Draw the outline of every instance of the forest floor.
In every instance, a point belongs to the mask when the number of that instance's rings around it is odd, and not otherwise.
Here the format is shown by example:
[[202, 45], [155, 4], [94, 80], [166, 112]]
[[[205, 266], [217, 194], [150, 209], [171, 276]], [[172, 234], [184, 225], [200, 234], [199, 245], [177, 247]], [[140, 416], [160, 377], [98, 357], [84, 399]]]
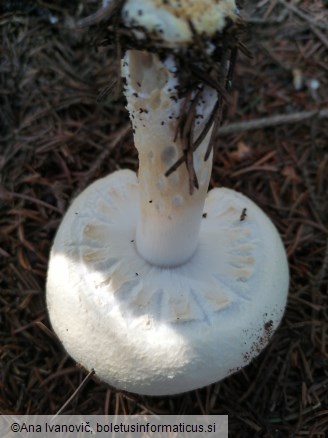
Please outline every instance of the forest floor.
[[137, 157], [123, 97], [115, 98], [104, 91], [117, 71], [117, 64], [108, 47], [95, 47], [90, 36], [94, 27], [77, 29], [69, 25], [95, 12], [100, 2], [89, 0], [59, 1], [4, 1], [0, 17], [0, 340], [0, 414], [53, 414], [59, 411], [69, 414], [228, 414], [230, 437], [324, 437], [328, 429], [328, 64], [328, 2], [323, 0], [255, 0], [246, 2], [242, 14], [247, 24], [244, 43], [252, 54], [252, 59], [241, 54], [236, 64], [230, 103], [216, 142], [211, 186], [224, 186], [236, 189], [253, 199], [272, 219], [282, 237], [288, 256], [291, 280], [287, 307], [282, 323], [264, 351], [245, 368], [222, 381], [202, 389], [171, 397], [147, 397], [118, 391], [101, 382], [84, 370], [67, 355], [51, 329], [45, 303], [45, 280], [51, 244], [60, 222], [72, 199], [93, 181], [119, 168], [137, 169]]

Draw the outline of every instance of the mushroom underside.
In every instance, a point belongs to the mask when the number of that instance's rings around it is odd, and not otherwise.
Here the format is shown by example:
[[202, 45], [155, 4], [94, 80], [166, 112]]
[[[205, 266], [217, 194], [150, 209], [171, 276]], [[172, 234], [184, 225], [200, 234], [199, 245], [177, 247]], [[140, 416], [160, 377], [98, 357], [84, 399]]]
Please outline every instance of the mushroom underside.
[[280, 238], [270, 219], [250, 200], [241, 194], [229, 189], [212, 189], [206, 198], [197, 249], [191, 258], [181, 266], [166, 268], [150, 264], [139, 255], [135, 243], [135, 236], [139, 205], [138, 182], [134, 171], [121, 170], [95, 182], [75, 199], [64, 218], [57, 233], [50, 257], [47, 284], [47, 303], [52, 326], [69, 354], [87, 369], [94, 369], [99, 378], [120, 389], [147, 395], [162, 395], [180, 393], [207, 385], [224, 378], [247, 364], [265, 347], [282, 318], [286, 302], [288, 286], [288, 270], [285, 252]]

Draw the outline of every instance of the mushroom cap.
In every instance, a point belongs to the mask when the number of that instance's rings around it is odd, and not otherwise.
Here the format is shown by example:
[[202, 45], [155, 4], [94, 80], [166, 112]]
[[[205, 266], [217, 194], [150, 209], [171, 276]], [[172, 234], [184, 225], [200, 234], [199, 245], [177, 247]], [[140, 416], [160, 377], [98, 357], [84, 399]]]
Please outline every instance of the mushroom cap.
[[69, 354], [87, 369], [93, 369], [99, 378], [120, 389], [147, 395], [163, 395], [180, 393], [207, 385], [224, 378], [246, 365], [265, 347], [282, 318], [286, 303], [289, 277], [286, 256], [280, 237], [269, 218], [249, 199], [236, 191], [220, 188], [211, 190], [206, 198], [198, 247], [193, 257], [183, 265], [173, 268], [162, 268], [151, 265], [138, 254], [134, 243], [139, 204], [138, 182], [134, 171], [120, 170], [92, 184], [74, 200], [58, 230], [51, 253], [47, 282], [47, 304], [52, 326]]
[[237, 9], [235, 0], [139, 0], [127, 0], [124, 5], [122, 12], [125, 24], [134, 28], [140, 27], [148, 33], [153, 33], [165, 44], [171, 45], [188, 43], [192, 42], [193, 34], [189, 23], [191, 22], [198, 34], [203, 34], [207, 37], [211, 37], [216, 33], [222, 31], [228, 18], [233, 19], [237, 17]]

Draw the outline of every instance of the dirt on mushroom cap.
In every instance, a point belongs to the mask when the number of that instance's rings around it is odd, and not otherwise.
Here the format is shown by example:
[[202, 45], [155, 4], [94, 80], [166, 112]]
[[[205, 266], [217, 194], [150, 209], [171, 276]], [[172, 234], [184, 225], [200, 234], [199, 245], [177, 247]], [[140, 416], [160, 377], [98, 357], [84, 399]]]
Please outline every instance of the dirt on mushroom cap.
[[233, 19], [237, 17], [237, 8], [234, 0], [223, 0], [219, 1], [205, 0], [200, 1], [182, 0], [173, 0], [169, 1], [155, 0], [147, 0], [143, 1], [129, 0], [124, 7], [126, 13], [132, 14], [132, 18], [131, 23], [139, 24], [146, 27], [150, 31], [159, 31], [163, 40], [179, 42], [190, 42], [193, 36], [189, 26], [191, 22], [199, 34], [204, 34], [208, 36], [213, 36], [217, 31], [222, 31], [226, 23], [227, 18]]

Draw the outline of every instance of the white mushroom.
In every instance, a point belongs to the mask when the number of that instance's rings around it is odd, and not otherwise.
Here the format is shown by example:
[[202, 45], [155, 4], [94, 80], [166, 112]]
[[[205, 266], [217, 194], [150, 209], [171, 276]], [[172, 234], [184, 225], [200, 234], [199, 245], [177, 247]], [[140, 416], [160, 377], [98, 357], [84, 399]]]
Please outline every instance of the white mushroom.
[[[140, 162], [138, 176], [130, 170], [120, 170], [95, 182], [75, 199], [61, 223], [52, 248], [47, 279], [47, 303], [52, 326], [68, 352], [87, 369], [93, 368], [99, 378], [118, 388], [142, 394], [159, 395], [179, 393], [208, 385], [229, 375], [249, 363], [267, 344], [283, 315], [288, 289], [288, 269], [285, 251], [280, 238], [272, 222], [251, 200], [232, 190], [217, 187], [207, 194], [213, 157], [203, 161], [210, 139], [210, 130], [192, 155], [195, 186], [190, 191], [190, 170], [183, 164], [168, 176], [167, 171], [185, 152], [183, 139], [176, 135], [183, 105], [195, 112], [194, 137], [198, 137], [208, 123], [217, 99], [217, 92], [206, 86], [192, 91], [187, 98], [178, 94], [179, 80], [174, 59], [168, 56], [163, 62], [154, 54], [132, 50], [124, 58], [122, 68], [126, 81], [125, 91]], [[231, 1], [213, 3], [232, 5]], [[178, 2], [172, 1], [170, 7], [175, 8]]]

